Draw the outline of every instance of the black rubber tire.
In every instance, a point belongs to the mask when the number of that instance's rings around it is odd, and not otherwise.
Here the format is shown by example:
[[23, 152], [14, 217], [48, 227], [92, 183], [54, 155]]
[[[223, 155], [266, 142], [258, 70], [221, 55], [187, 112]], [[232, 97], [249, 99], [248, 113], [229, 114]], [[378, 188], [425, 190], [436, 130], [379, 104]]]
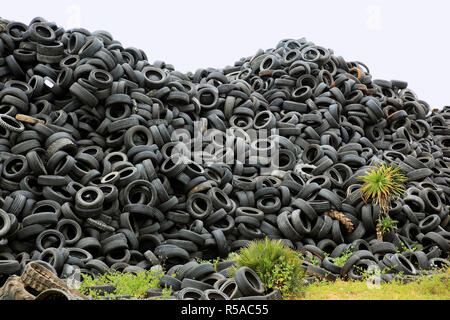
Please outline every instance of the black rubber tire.
[[214, 289], [214, 287], [209, 284], [205, 283], [201, 281], [191, 279], [187, 278], [184, 278], [181, 282], [181, 287], [182, 289], [187, 288], [194, 288], [203, 291], [210, 289]]
[[228, 279], [223, 275], [217, 272], [213, 272], [206, 276], [201, 278], [200, 281], [204, 282], [211, 285], [216, 289], [218, 289], [220, 284], [221, 284]]
[[389, 242], [378, 242], [378, 241], [372, 244], [371, 245], [370, 250], [373, 254], [382, 253], [380, 254], [392, 253], [396, 253], [397, 251], [395, 245]]
[[160, 278], [159, 282], [159, 286], [163, 288], [166, 287], [168, 288], [171, 287], [173, 291], [177, 291], [181, 290], [181, 288], [182, 282], [179, 280], [169, 275], [164, 275]]
[[154, 251], [155, 255], [159, 258], [160, 261], [165, 261], [166, 259], [173, 258], [178, 258], [184, 261], [188, 261], [189, 259], [189, 253], [185, 250], [176, 246], [172, 245], [161, 245], [157, 247], [156, 247]]
[[202, 263], [195, 267], [188, 273], [184, 277], [196, 280], [200, 280], [206, 276], [210, 274], [215, 272], [213, 265], [209, 263]]
[[298, 209], [291, 212], [291, 221], [293, 226], [298, 233], [303, 236], [307, 234], [311, 231], [311, 223], [304, 212], [300, 209]]
[[343, 277], [345, 277], [350, 270], [361, 258], [360, 256], [354, 253], [354, 254], [350, 256], [346, 262], [344, 264], [341, 269], [340, 275]]
[[18, 261], [14, 260], [0, 260], [0, 274], [3, 275], [11, 275], [19, 271], [20, 269], [20, 265]]
[[239, 289], [235, 279], [233, 278], [229, 278], [220, 286], [219, 290], [223, 292], [232, 299], [235, 299], [243, 296]]
[[341, 256], [347, 248], [348, 244], [343, 243], [338, 245], [337, 245], [333, 251], [331, 252], [330, 256], [331, 258], [335, 258]]
[[322, 260], [325, 258], [325, 254], [324, 253], [321, 249], [314, 245], [307, 244], [302, 247], [300, 251], [301, 252], [303, 253], [307, 251], [309, 252], [321, 260]]
[[[59, 274], [62, 269], [63, 266], [66, 259], [62, 251], [55, 248], [48, 248], [44, 250], [43, 250], [39, 256], [39, 260], [46, 261], [56, 270], [57, 274]], [[46, 257], [50, 256], [50, 258]]]
[[433, 212], [437, 214], [441, 212], [443, 209], [443, 204], [441, 199], [437, 193], [433, 190], [429, 188], [426, 188], [419, 191], [419, 197], [424, 201], [427, 212]]
[[450, 267], [450, 261], [446, 259], [440, 258], [433, 258], [429, 260], [429, 265], [431, 269], [442, 269], [440, 270]]
[[124, 249], [128, 249], [128, 245], [126, 237], [123, 233], [117, 233], [112, 236], [105, 239], [100, 242], [102, 246], [102, 251], [105, 256], [111, 252], [114, 251], [118, 251]]
[[9, 215], [4, 211], [0, 209], [0, 221], [1, 219], [0, 228], [0, 238], [4, 236], [9, 233], [11, 226], [11, 221]]
[[221, 261], [216, 264], [216, 271], [219, 272], [222, 270], [223, 270], [232, 266], [236, 266], [237, 264], [238, 263], [234, 260], [224, 260], [226, 261]]
[[259, 277], [254, 271], [247, 267], [240, 267], [236, 272], [234, 277], [239, 289], [244, 296], [255, 296], [263, 294], [264, 290], [264, 286]]
[[[91, 209], [101, 207], [104, 201], [104, 195], [100, 188], [92, 186], [87, 186], [89, 187], [85, 187], [78, 191], [75, 198], [75, 202], [78, 207], [84, 209]], [[87, 197], [90, 201], [88, 201], [83, 197]], [[93, 196], [92, 198], [91, 194], [95, 194], [94, 198]]]
[[208, 289], [204, 291], [202, 297], [201, 296], [200, 300], [230, 300], [230, 297], [229, 297], [223, 292], [219, 290], [213, 289]]
[[211, 232], [215, 240], [219, 256], [223, 258], [228, 256], [229, 252], [229, 248], [225, 235], [221, 229], [217, 229], [212, 231]]
[[193, 260], [192, 260], [180, 266], [176, 271], [176, 278], [180, 280], [182, 280], [184, 279], [186, 274], [192, 270], [194, 268], [200, 264], [197, 261]]
[[428, 243], [436, 244], [439, 248], [445, 252], [450, 252], [450, 242], [445, 238], [441, 235], [435, 232], [427, 232], [421, 241], [423, 245], [430, 244]]
[[440, 217], [436, 214], [433, 214], [426, 217], [426, 218], [420, 221], [418, 226], [419, 226], [421, 232], [425, 234], [431, 231], [435, 231], [439, 225], [440, 225], [441, 221]]
[[303, 237], [295, 230], [290, 221], [290, 215], [288, 211], [283, 212], [277, 216], [277, 224], [279, 229], [283, 235], [292, 241], [297, 241], [302, 239]]
[[18, 121], [14, 118], [8, 115], [4, 114], [0, 114], [0, 126], [7, 130], [8, 131], [14, 132], [18, 132], [19, 133], [24, 131], [25, 129], [24, 125], [20, 122]]
[[338, 275], [332, 273], [325, 269], [313, 264], [311, 264], [307, 266], [306, 270], [306, 274], [312, 276], [316, 277], [316, 278], [330, 281], [334, 281], [337, 279]]
[[[68, 245], [72, 245], [76, 243], [77, 241], [81, 239], [82, 235], [82, 229], [80, 225], [74, 220], [68, 219], [60, 219], [56, 226], [56, 230], [60, 232], [64, 235], [65, 239], [65, 244]], [[73, 228], [75, 230], [75, 234], [73, 237], [69, 238], [69, 234], [67, 228], [66, 230], [65, 226], [69, 226]]]
[[398, 253], [394, 254], [390, 257], [391, 266], [396, 270], [396, 271], [406, 273], [404, 274], [411, 275], [416, 275], [416, 272], [417, 273], [415, 268], [409, 260], [402, 255]]
[[203, 292], [202, 290], [190, 287], [185, 287], [187, 288], [183, 288], [179, 291], [175, 293], [175, 297], [180, 300], [200, 300], [203, 294]]
[[64, 247], [65, 243], [65, 239], [64, 235], [60, 232], [56, 230], [52, 229], [47, 229], [39, 234], [36, 239], [36, 248], [41, 252], [45, 250], [43, 246], [42, 240], [49, 235], [51, 235], [59, 240], [59, 246], [56, 248], [60, 249]]
[[358, 269], [357, 271], [357, 268], [361, 268], [361, 266], [365, 266], [367, 267], [372, 266], [376, 266], [376, 268], [378, 268], [377, 263], [371, 260], [367, 259], [361, 259], [351, 267], [351, 268], [347, 275], [351, 279], [358, 281], [362, 280], [364, 277], [364, 270], [362, 275]]
[[321, 267], [335, 274], [340, 274], [342, 267], [339, 266], [335, 264], [334, 265], [333, 258], [327, 257], [322, 260]]
[[109, 270], [109, 266], [102, 261], [97, 259], [91, 259], [85, 263], [85, 268], [87, 268], [91, 270], [96, 270], [97, 273], [103, 274]]
[[148, 251], [145, 251], [143, 255], [144, 255], [145, 259], [152, 265], [150, 266], [159, 265], [161, 263], [159, 259], [157, 257], [151, 250], [146, 250]]
[[421, 251], [410, 251], [403, 253], [403, 256], [409, 260], [417, 270], [428, 270], [430, 266], [429, 260], [425, 253]]

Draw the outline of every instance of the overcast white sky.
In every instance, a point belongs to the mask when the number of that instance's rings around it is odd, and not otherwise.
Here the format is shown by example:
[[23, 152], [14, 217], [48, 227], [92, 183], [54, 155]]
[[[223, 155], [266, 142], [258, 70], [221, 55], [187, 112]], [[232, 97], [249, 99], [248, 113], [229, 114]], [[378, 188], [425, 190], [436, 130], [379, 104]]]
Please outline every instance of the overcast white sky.
[[41, 16], [67, 28], [80, 26], [92, 31], [101, 29], [108, 31], [125, 46], [132, 46], [143, 49], [151, 61], [160, 60], [173, 64], [178, 71], [193, 71], [201, 67], [222, 67], [232, 64], [241, 57], [253, 55], [259, 48], [265, 49], [274, 47], [280, 39], [305, 37], [319, 45], [332, 49], [347, 60], [358, 60], [364, 62], [370, 69], [373, 78], [406, 80], [414, 91], [434, 109], [450, 104], [450, 63], [449, 59], [450, 1], [382, 0], [311, 0], [305, 1], [271, 0], [250, 1], [240, 0], [215, 1], [209, 0], [186, 1], [178, 0], [144, 1], [127, 0], [115, 1], [76, 1], [23, 0], [19, 1], [2, 1], [0, 15], [4, 18], [27, 23], [36, 16]]

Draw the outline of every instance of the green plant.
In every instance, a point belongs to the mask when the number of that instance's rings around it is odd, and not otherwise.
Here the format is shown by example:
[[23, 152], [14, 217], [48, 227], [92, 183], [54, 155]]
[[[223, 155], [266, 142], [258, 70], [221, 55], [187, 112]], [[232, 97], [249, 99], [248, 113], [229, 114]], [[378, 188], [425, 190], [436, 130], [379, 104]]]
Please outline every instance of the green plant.
[[[130, 273], [113, 272], [109, 271], [101, 275], [94, 277], [90, 275], [82, 274], [82, 279], [80, 291], [84, 294], [92, 296], [93, 299], [102, 299], [105, 297], [119, 295], [129, 295], [133, 297], [139, 298], [143, 296], [147, 290], [158, 287], [159, 281], [164, 274], [162, 271], [150, 271], [140, 272], [136, 274]], [[116, 288], [113, 293], [102, 295], [88, 287], [97, 285], [112, 285]]]
[[215, 270], [216, 268], [218, 263], [221, 262], [232, 260], [236, 260], [235, 259], [238, 254], [237, 252], [230, 252], [228, 256], [225, 258], [218, 257], [214, 259], [207, 259], [197, 258], [195, 259], [199, 264], [206, 263], [212, 264]]
[[[386, 274], [394, 270], [395, 266], [390, 266], [382, 269], [378, 268], [380, 267], [375, 267], [369, 270], [361, 267], [356, 267], [356, 268], [362, 275], [362, 281], [366, 281], [369, 278], [373, 276], [378, 276], [378, 277], [384, 274]], [[397, 272], [397, 276], [399, 274], [402, 274], [402, 272]]]
[[385, 163], [381, 163], [365, 172], [365, 175], [359, 176], [358, 179], [364, 183], [360, 190], [362, 198], [366, 204], [370, 199], [377, 205], [378, 205], [383, 213], [387, 214], [390, 207], [391, 199], [402, 195], [405, 191], [403, 184], [407, 181], [407, 179], [400, 170], [400, 168], [386, 165]]
[[266, 289], [279, 289], [284, 297], [301, 294], [304, 289], [304, 284], [302, 280], [305, 275], [304, 269], [302, 267], [302, 261], [297, 252], [284, 245], [280, 240], [276, 241], [267, 238], [264, 240], [251, 241], [246, 247], [241, 249], [239, 254], [234, 257], [237, 263], [233, 268], [234, 272], [239, 268], [243, 266], [247, 266], [256, 272], [261, 279]]
[[303, 255], [299, 255], [299, 257], [306, 260], [314, 265], [320, 266], [321, 262], [321, 260], [317, 257], [314, 256], [311, 258], [304, 257]]
[[157, 300], [164, 300], [169, 299], [172, 295], [173, 292], [171, 287], [168, 288], [166, 287], [162, 289], [162, 293], [160, 298], [156, 299]]
[[411, 248], [408, 248], [404, 243], [400, 241], [400, 247], [402, 248], [399, 248], [398, 247], [397, 252], [402, 254], [408, 252], [414, 252], [418, 250], [418, 246], [417, 245]]
[[353, 249], [354, 245], [347, 247], [344, 251], [339, 257], [333, 258], [333, 263], [338, 266], [342, 267], [345, 263], [350, 257], [353, 253]]
[[386, 215], [387, 216], [380, 217], [378, 221], [378, 223], [380, 227], [383, 234], [385, 234], [397, 229], [396, 223], [398, 223], [398, 221], [391, 219], [390, 216]]
[[225, 261], [232, 260], [236, 260], [237, 255], [238, 257], [238, 252], [230, 252], [228, 256], [225, 260]]
[[362, 199], [367, 204], [369, 200], [373, 201], [380, 209], [381, 212], [376, 229], [377, 237], [378, 241], [383, 241], [383, 234], [393, 230], [393, 220], [391, 220], [388, 214], [390, 207], [391, 200], [405, 193], [404, 184], [407, 180], [406, 176], [401, 172], [399, 167], [389, 166], [384, 163], [381, 163], [365, 172], [365, 175], [359, 176], [358, 179], [364, 183], [360, 189]]
[[[314, 255], [310, 254], [308, 256], [308, 252], [302, 253], [304, 252], [298, 252], [296, 251], [297, 256], [303, 261], [306, 261], [314, 265], [315, 265], [319, 266], [321, 263], [321, 259], [318, 257]], [[325, 256], [325, 253], [324, 254]]]
[[200, 258], [196, 258], [196, 261], [201, 264], [205, 263], [209, 263], [209, 264], [213, 265], [214, 269], [216, 269], [216, 266], [218, 262], [223, 261], [219, 256], [218, 258], [209, 260], [205, 260]]

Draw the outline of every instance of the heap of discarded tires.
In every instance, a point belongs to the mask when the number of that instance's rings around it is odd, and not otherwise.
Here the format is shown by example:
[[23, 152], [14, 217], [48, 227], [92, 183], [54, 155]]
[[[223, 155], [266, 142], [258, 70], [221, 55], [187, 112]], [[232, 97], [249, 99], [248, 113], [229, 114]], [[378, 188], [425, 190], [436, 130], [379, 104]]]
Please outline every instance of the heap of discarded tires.
[[[148, 62], [146, 53], [133, 47], [125, 48], [106, 31], [90, 32], [82, 28], [66, 30], [38, 16], [28, 24], [0, 20], [0, 285], [11, 275], [20, 273], [28, 261], [40, 261], [62, 278], [69, 276], [77, 269], [94, 274], [109, 269], [134, 272], [162, 264], [166, 269], [185, 264], [195, 258], [226, 257], [252, 240], [264, 238], [283, 239], [285, 244], [319, 261], [305, 266], [311, 274], [322, 276], [354, 274], [355, 266], [375, 265], [411, 275], [433, 268], [447, 265], [450, 248], [450, 107], [435, 111], [401, 81], [374, 80], [362, 62], [349, 62], [326, 49], [304, 39], [280, 41], [275, 48], [259, 52], [222, 69], [200, 69], [193, 73], [181, 73], [163, 61]], [[385, 236], [383, 243], [376, 241], [375, 227], [379, 214], [378, 208], [361, 200], [358, 177], [370, 166], [382, 161], [399, 166], [408, 178], [405, 195], [393, 203], [389, 216], [398, 221], [398, 229]], [[337, 267], [332, 261], [350, 246], [356, 253], [343, 268]], [[232, 139], [222, 146], [207, 132], [212, 129]], [[180, 149], [178, 131], [193, 138]], [[253, 139], [246, 133], [252, 129], [267, 136]], [[413, 253], [397, 253], [403, 248], [418, 248]], [[279, 160], [274, 169], [271, 156]]]

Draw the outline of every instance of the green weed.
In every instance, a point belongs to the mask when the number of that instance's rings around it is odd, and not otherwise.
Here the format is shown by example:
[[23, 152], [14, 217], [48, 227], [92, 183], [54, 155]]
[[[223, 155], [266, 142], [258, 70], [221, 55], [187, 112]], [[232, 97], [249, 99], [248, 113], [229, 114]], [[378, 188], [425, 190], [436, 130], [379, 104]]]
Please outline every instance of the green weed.
[[[160, 278], [165, 274], [160, 271], [150, 271], [140, 272], [136, 274], [130, 273], [113, 272], [109, 271], [104, 274], [94, 277], [90, 275], [82, 274], [83, 282], [82, 280], [80, 290], [83, 294], [92, 296], [93, 299], [104, 299], [104, 297], [112, 297], [118, 295], [129, 295], [130, 297], [141, 298], [143, 297], [146, 291], [152, 288], [157, 288], [159, 283]], [[89, 287], [98, 285], [112, 285], [116, 288], [113, 293], [102, 295], [96, 291], [89, 288]]]

